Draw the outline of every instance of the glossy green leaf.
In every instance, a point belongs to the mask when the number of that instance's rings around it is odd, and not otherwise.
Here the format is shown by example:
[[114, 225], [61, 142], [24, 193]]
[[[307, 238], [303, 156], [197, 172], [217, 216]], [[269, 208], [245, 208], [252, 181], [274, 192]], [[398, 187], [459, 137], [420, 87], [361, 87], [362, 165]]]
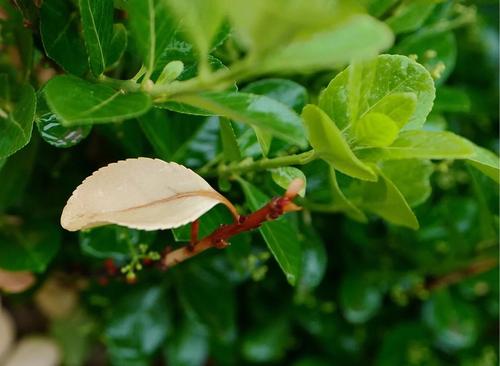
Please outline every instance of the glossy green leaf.
[[48, 56], [61, 66], [67, 72], [80, 76], [84, 74], [87, 69], [87, 63], [81, 61], [87, 59], [87, 55], [84, 43], [80, 36], [78, 29], [78, 13], [72, 6], [71, 2], [64, 0], [45, 0], [40, 11], [40, 32], [44, 48]]
[[355, 324], [364, 323], [373, 317], [381, 307], [382, 301], [382, 295], [379, 289], [372, 284], [369, 283], [362, 275], [356, 274], [347, 274], [342, 279], [340, 291], [340, 303], [344, 317], [350, 322]]
[[419, 224], [415, 215], [406, 201], [404, 197], [392, 181], [391, 181], [380, 171], [378, 171], [379, 177], [378, 182], [366, 182], [354, 181], [346, 193], [348, 198], [359, 207], [373, 213], [394, 224], [407, 227], [415, 230], [419, 228]]
[[325, 244], [320, 236], [312, 226], [304, 224], [300, 229], [300, 238], [302, 245], [302, 267], [300, 277], [297, 286], [299, 291], [307, 291], [319, 286], [325, 275], [327, 267], [328, 256], [326, 251]]
[[168, 0], [171, 9], [176, 14], [178, 18], [183, 19], [182, 26], [184, 30], [203, 58], [207, 56], [211, 48], [213, 39], [220, 26], [223, 19], [226, 14], [226, 0], [198, 0], [187, 2], [183, 0]]
[[143, 288], [129, 291], [118, 300], [113, 299], [111, 315], [105, 326], [104, 338], [112, 365], [148, 365], [153, 354], [160, 348], [171, 328], [171, 322], [169, 314], [169, 307], [164, 290], [159, 287], [153, 287]]
[[179, 328], [175, 329], [171, 337], [167, 339], [165, 351], [165, 357], [169, 365], [174, 366], [201, 366], [205, 364], [209, 353], [209, 336], [206, 328], [194, 320], [187, 317], [182, 323]]
[[382, 113], [371, 112], [366, 114], [359, 120], [358, 120], [354, 126], [354, 135], [356, 139], [356, 144], [361, 146], [384, 147], [391, 145], [397, 137], [399, 130], [398, 126], [394, 120]]
[[0, 158], [5, 158], [13, 154], [30, 142], [36, 106], [36, 98], [35, 93], [31, 85], [27, 84], [20, 87], [18, 99], [14, 101], [14, 109], [10, 112], [4, 111], [0, 106]]
[[473, 145], [467, 140], [450, 132], [444, 131], [407, 131], [400, 134], [391, 146], [383, 148], [377, 148], [361, 149], [356, 152], [361, 159], [375, 161], [379, 160], [412, 159], [416, 158], [421, 159], [465, 159], [470, 158], [473, 154]]
[[391, 180], [405, 198], [408, 203], [412, 208], [422, 203], [428, 199], [432, 191], [432, 188], [430, 182], [430, 178], [434, 170], [433, 164], [428, 160], [416, 160], [410, 159], [397, 161], [399, 160], [384, 161], [381, 166], [381, 170], [387, 178]]
[[451, 351], [461, 349], [472, 346], [478, 337], [477, 310], [470, 304], [453, 296], [446, 289], [434, 293], [430, 299], [425, 304], [422, 310], [422, 318], [427, 325], [432, 331], [438, 346], [447, 351]]
[[135, 250], [135, 248], [142, 244], [147, 245], [151, 244], [155, 237], [156, 232], [141, 231], [113, 225], [109, 225], [80, 232], [79, 239], [81, 251], [85, 254], [99, 259], [113, 258], [117, 260], [123, 260], [131, 255], [131, 251]]
[[274, 319], [259, 327], [256, 327], [243, 336], [242, 343], [242, 348], [243, 358], [249, 362], [256, 363], [275, 362], [282, 359], [289, 344], [290, 329], [288, 324], [284, 318], [278, 318]]
[[[293, 109], [295, 112], [300, 113], [302, 109], [308, 101], [308, 94], [306, 89], [301, 85], [293, 81], [284, 79], [273, 78], [271, 79], [265, 79], [250, 83], [243, 88], [242, 91], [248, 93], [267, 96], [284, 104]], [[271, 147], [272, 138], [272, 134], [262, 129], [263, 128], [254, 127], [257, 139], [260, 145], [263, 155], [267, 156]]]
[[129, 0], [126, 5], [129, 17], [129, 28], [131, 37], [138, 52], [147, 70], [152, 73], [155, 69], [162, 52], [173, 39], [179, 25], [179, 19], [173, 16], [172, 12], [168, 9], [165, 1], [161, 0]]
[[294, 179], [300, 179], [304, 182], [304, 186], [299, 193], [300, 196], [304, 197], [306, 190], [306, 178], [304, 174], [300, 169], [293, 167], [279, 167], [281, 168], [271, 169], [271, 176], [274, 182], [279, 186], [286, 190]]
[[444, 65], [444, 70], [434, 75], [439, 76], [435, 82], [439, 85], [443, 83], [453, 71], [455, 66], [457, 55], [457, 43], [455, 35], [452, 31], [431, 32], [424, 28], [424, 30], [410, 35], [402, 40], [394, 49], [395, 53], [407, 55], [416, 55], [419, 62], [431, 72], [443, 67]]
[[417, 105], [417, 97], [415, 93], [409, 92], [403, 92], [399, 93], [395, 93], [388, 95], [380, 100], [379, 102], [372, 106], [371, 111], [368, 115], [371, 113], [380, 113], [385, 115], [392, 119], [397, 125], [399, 129], [405, 126], [415, 112]]
[[126, 93], [101, 84], [96, 84], [71, 76], [57, 76], [49, 81], [44, 88], [44, 92], [47, 103], [52, 111], [61, 121], [63, 125], [67, 126], [83, 124], [114, 122], [129, 118], [135, 117], [147, 112], [151, 105], [150, 99], [148, 95], [140, 92], [134, 93]]
[[127, 30], [123, 24], [118, 23], [113, 25], [113, 31], [112, 35], [107, 52], [105, 54], [106, 59], [105, 60], [106, 68], [108, 69], [113, 67], [120, 60], [124, 53], [127, 47], [128, 41], [127, 34]]
[[[384, 108], [376, 111], [389, 115], [400, 125], [405, 124], [403, 129], [418, 129], [424, 124], [425, 120], [431, 109], [435, 95], [434, 81], [428, 71], [421, 65], [405, 56], [397, 55], [382, 55], [369, 62], [355, 64], [338, 74], [321, 94], [319, 100], [319, 105], [342, 130], [354, 123], [379, 105]], [[395, 112], [395, 117], [391, 115], [390, 109], [400, 109], [399, 102], [411, 104], [410, 98], [407, 93], [416, 94], [416, 106], [414, 111], [406, 124], [406, 118], [405, 112]]]
[[386, 20], [387, 23], [395, 33], [401, 33], [415, 30], [421, 27], [436, 5], [436, 1], [432, 0], [404, 0], [394, 11], [391, 17]]
[[101, 75], [104, 71], [106, 67], [107, 54], [110, 47], [113, 34], [113, 4], [111, 1], [91, 0], [79, 0], [79, 5], [83, 34], [89, 58], [90, 69], [95, 76]]
[[467, 159], [470, 164], [498, 183], [499, 183], [500, 179], [500, 166], [499, 157], [490, 151], [478, 146], [473, 145], [473, 155]]
[[38, 221], [35, 223], [31, 222], [5, 228], [0, 234], [0, 268], [11, 271], [25, 271], [44, 272], [51, 261], [59, 249], [61, 233], [59, 227], [46, 221]]
[[236, 138], [236, 136], [230, 121], [224, 118], [220, 118], [220, 131], [223, 150], [225, 160], [229, 162], [233, 161], [237, 161], [241, 160], [241, 154]]
[[328, 162], [331, 166], [345, 174], [364, 180], [376, 180], [376, 176], [371, 169], [358, 159], [351, 150], [348, 144], [334, 122], [320, 109], [313, 105], [307, 105], [302, 112], [302, 117], [307, 130], [309, 140], [315, 151], [319, 157]]
[[[298, 237], [298, 233], [294, 230], [293, 226], [284, 218], [274, 221], [267, 222], [258, 229], [271, 252], [285, 274], [289, 283], [295, 285], [299, 277], [301, 266], [301, 245]], [[251, 210], [257, 210], [266, 204], [269, 199], [259, 190], [248, 182], [240, 180], [241, 185], [248, 205]]]
[[177, 101], [197, 107], [231, 119], [235, 121], [246, 123], [263, 129], [282, 139], [296, 144], [302, 147], [306, 146], [303, 128], [299, 116], [293, 111], [283, 104], [268, 97], [238, 92], [211, 92], [198, 95], [190, 95], [175, 97]]
[[[228, 341], [234, 338], [235, 334], [235, 294], [233, 289], [226, 276], [207, 266], [203, 266], [199, 264], [191, 264], [183, 267], [176, 279], [178, 284], [177, 288], [183, 304], [187, 309], [191, 310], [199, 321], [210, 329], [213, 335], [222, 340]], [[208, 298], [211, 299], [209, 307], [207, 303]]]
[[338, 28], [317, 33], [308, 38], [297, 40], [277, 51], [265, 60], [260, 68], [264, 72], [304, 72], [328, 68], [338, 67], [346, 64], [353, 60], [360, 60], [369, 58], [390, 47], [393, 41], [393, 36], [389, 29], [382, 23], [366, 15], [358, 15], [351, 18]]

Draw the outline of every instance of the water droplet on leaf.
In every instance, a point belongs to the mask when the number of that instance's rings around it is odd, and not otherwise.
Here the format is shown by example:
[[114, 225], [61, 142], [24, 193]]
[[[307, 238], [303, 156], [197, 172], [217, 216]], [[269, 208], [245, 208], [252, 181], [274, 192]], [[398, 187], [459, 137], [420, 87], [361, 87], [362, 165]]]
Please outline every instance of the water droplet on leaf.
[[92, 125], [87, 125], [71, 127], [64, 127], [53, 113], [48, 112], [37, 118], [37, 126], [41, 136], [48, 143], [53, 146], [60, 148], [66, 148], [71, 147], [77, 144], [88, 136], [92, 128]]

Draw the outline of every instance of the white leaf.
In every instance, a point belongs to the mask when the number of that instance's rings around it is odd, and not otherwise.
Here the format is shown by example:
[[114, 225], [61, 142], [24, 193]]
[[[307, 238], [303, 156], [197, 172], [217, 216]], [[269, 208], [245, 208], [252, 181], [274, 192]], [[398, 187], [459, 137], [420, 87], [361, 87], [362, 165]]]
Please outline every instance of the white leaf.
[[60, 365], [61, 356], [59, 349], [53, 340], [45, 337], [29, 337], [21, 340], [15, 347], [7, 359], [3, 366], [56, 366]]
[[74, 231], [109, 224], [116, 224], [138, 229], [149, 230], [170, 229], [192, 222], [219, 203], [225, 204], [231, 211], [234, 216], [238, 216], [236, 209], [227, 199], [213, 189], [203, 178], [184, 166], [174, 163], [168, 163], [158, 159], [138, 158], [116, 162], [100, 169], [87, 178], [83, 182], [73, 193], [63, 210], [61, 218], [61, 226], [70, 231]]

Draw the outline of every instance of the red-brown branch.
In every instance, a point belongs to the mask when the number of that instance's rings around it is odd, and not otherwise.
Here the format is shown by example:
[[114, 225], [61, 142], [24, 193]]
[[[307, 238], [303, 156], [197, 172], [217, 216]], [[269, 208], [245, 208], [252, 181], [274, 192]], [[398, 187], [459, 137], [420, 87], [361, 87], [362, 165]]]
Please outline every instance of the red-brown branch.
[[221, 249], [228, 246], [228, 240], [232, 237], [243, 232], [249, 231], [257, 228], [266, 222], [276, 219], [287, 212], [300, 210], [301, 209], [292, 202], [302, 185], [294, 181], [290, 185], [290, 187], [282, 197], [273, 198], [270, 202], [260, 209], [246, 216], [239, 216], [238, 220], [230, 224], [224, 224], [207, 236], [196, 243], [166, 253], [161, 260], [161, 263], [164, 268], [169, 268], [213, 247]]

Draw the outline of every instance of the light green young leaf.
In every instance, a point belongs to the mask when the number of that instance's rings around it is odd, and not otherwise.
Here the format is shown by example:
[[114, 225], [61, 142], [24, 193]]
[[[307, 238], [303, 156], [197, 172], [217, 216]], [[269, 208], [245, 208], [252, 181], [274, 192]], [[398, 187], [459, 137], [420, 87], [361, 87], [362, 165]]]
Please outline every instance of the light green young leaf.
[[[268, 247], [286, 276], [288, 281], [291, 285], [295, 285], [299, 277], [301, 266], [301, 245], [296, 231], [292, 225], [284, 218], [278, 219], [280, 220], [267, 222], [260, 227], [259, 231], [264, 239]], [[248, 182], [239, 180], [246, 198], [249, 208], [255, 211], [265, 205], [268, 199], [262, 192]]]
[[286, 141], [297, 144], [301, 147], [307, 147], [304, 130], [299, 116], [292, 110], [280, 102], [264, 96], [238, 92], [208, 92], [198, 95], [189, 95], [176, 97], [175, 101], [187, 104], [239, 122], [248, 123], [249, 125], [256, 126]]
[[30, 141], [35, 114], [36, 104], [36, 95], [31, 85], [27, 84], [20, 88], [19, 96], [16, 102], [12, 112], [6, 112], [0, 108], [0, 159], [8, 157], [26, 145]]
[[182, 18], [183, 29], [198, 50], [202, 59], [206, 58], [212, 46], [212, 41], [221, 24], [227, 10], [227, 0], [196, 0], [192, 1], [178, 0], [166, 0], [170, 7], [180, 20]]
[[363, 182], [357, 181], [353, 182], [353, 187], [348, 191], [351, 196], [347, 196], [360, 207], [377, 215], [394, 224], [403, 226], [417, 230], [419, 225], [416, 217], [402, 194], [390, 179], [385, 176], [378, 168], [379, 178], [377, 182]]
[[223, 150], [225, 160], [229, 162], [233, 161], [237, 161], [241, 160], [241, 155], [234, 131], [230, 121], [225, 118], [220, 118], [220, 132]]
[[307, 105], [302, 112], [302, 116], [310, 142], [318, 156], [329, 163], [332, 167], [347, 175], [364, 180], [376, 181], [376, 176], [371, 169], [356, 157], [345, 140], [342, 134], [332, 120], [320, 109], [314, 105]]
[[490, 151], [478, 146], [473, 145], [473, 149], [474, 151], [472, 156], [468, 158], [468, 162], [473, 166], [495, 181], [495, 182], [499, 183], [500, 179], [499, 174], [500, 168], [499, 157]]
[[[403, 128], [405, 130], [421, 128], [427, 116], [431, 110], [435, 94], [434, 84], [431, 75], [423, 66], [405, 56], [395, 55], [382, 55], [369, 62], [354, 64], [338, 74], [321, 94], [319, 100], [319, 105], [336, 123], [340, 129], [344, 129], [375, 109], [390, 116], [394, 115], [398, 125], [404, 124], [408, 117], [400, 110], [399, 102], [404, 102], [410, 109], [412, 105], [411, 97], [406, 93], [413, 93], [416, 97], [416, 108]], [[394, 112], [389, 112], [390, 109], [398, 109]]]
[[179, 27], [179, 19], [172, 14], [167, 7], [165, 0], [129, 0], [127, 3], [127, 9], [129, 17], [129, 26], [130, 34], [148, 72], [152, 73], [155, 69], [162, 52], [173, 39]]
[[297, 178], [301, 179], [304, 183], [304, 186], [299, 193], [300, 197], [304, 197], [306, 190], [306, 178], [304, 174], [300, 169], [293, 167], [279, 167], [281, 168], [272, 169], [271, 174], [272, 178], [277, 185], [285, 189], [287, 189], [292, 181]]
[[79, 0], [79, 4], [83, 34], [89, 57], [90, 68], [94, 76], [98, 76], [104, 72], [106, 65], [107, 53], [110, 46], [113, 33], [113, 2], [105, 0]]
[[108, 86], [100, 84], [96, 84], [71, 76], [57, 76], [49, 81], [45, 86], [44, 91], [47, 103], [52, 111], [61, 119], [62, 124], [66, 126], [84, 124], [114, 122], [138, 116], [148, 111], [151, 105], [151, 101], [148, 95], [140, 92], [134, 93], [125, 93], [114, 89]]
[[381, 113], [371, 112], [366, 114], [359, 120], [358, 120], [354, 126], [354, 136], [356, 145], [375, 147], [383, 147], [391, 145], [397, 137], [399, 130], [398, 125], [390, 117]]
[[127, 47], [128, 41], [127, 35], [127, 31], [124, 25], [119, 23], [113, 25], [113, 34], [111, 39], [109, 43], [109, 47], [105, 55], [105, 63], [107, 69], [113, 67], [121, 58]]
[[391, 180], [405, 198], [410, 207], [415, 207], [427, 200], [432, 191], [432, 187], [430, 183], [430, 177], [434, 171], [433, 164], [428, 160], [409, 159], [409, 160], [399, 160], [384, 161], [381, 165], [381, 170], [386, 177]]
[[371, 113], [380, 113], [384, 114], [393, 120], [397, 125], [399, 129], [405, 126], [415, 112], [417, 105], [417, 97], [415, 93], [410, 92], [396, 93], [386, 96], [371, 108]]
[[259, 70], [263, 72], [308, 72], [325, 68], [335, 68], [346, 64], [353, 60], [362, 60], [376, 56], [379, 52], [390, 47], [393, 41], [393, 36], [389, 29], [382, 23], [373, 18], [366, 15], [355, 15], [346, 22], [336, 28], [316, 33], [307, 38], [299, 39], [278, 50], [265, 59]]
[[422, 26], [422, 25], [437, 4], [436, 0], [404, 0], [395, 10], [392, 16], [385, 20], [395, 33], [409, 32], [417, 29]]
[[40, 12], [40, 32], [43, 45], [47, 55], [62, 67], [67, 72], [80, 76], [84, 74], [87, 69], [87, 63], [82, 61], [88, 59], [83, 41], [80, 37], [78, 30], [78, 15], [72, 7], [71, 2], [64, 0], [44, 0]]
[[473, 146], [469, 141], [459, 136], [447, 131], [408, 131], [401, 133], [391, 146], [383, 148], [374, 148], [360, 149], [356, 152], [362, 160], [376, 161], [381, 160], [408, 159], [462, 159], [471, 158], [474, 151]]

